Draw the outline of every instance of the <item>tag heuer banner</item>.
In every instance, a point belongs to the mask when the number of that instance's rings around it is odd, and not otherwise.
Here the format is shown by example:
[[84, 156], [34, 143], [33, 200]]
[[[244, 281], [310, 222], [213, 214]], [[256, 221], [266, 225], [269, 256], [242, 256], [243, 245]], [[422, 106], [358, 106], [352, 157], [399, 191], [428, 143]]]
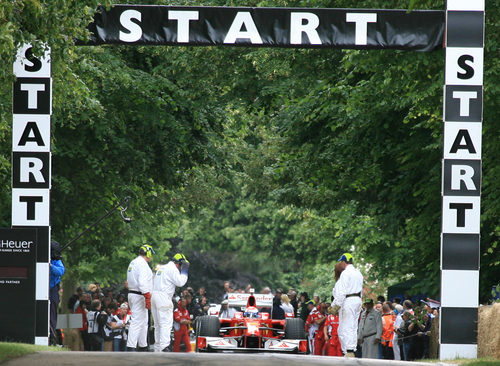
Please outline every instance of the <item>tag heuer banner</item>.
[[445, 23], [445, 11], [371, 10], [367, 9], [277, 8], [209, 7], [190, 7], [115, 5], [108, 10], [100, 8], [89, 28], [92, 34], [91, 41], [86, 45], [110, 44], [175, 45], [195, 45], [199, 46], [232, 45], [270, 47], [339, 48], [372, 49], [396, 49], [412, 51], [430, 51], [442, 48]]

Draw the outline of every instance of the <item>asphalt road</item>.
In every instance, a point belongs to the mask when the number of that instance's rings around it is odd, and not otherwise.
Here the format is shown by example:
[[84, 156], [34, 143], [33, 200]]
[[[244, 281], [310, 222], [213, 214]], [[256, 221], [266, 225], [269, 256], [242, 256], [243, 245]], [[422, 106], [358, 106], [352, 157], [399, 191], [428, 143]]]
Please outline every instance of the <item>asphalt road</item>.
[[191, 353], [144, 353], [100, 352], [41, 352], [12, 360], [2, 364], [2, 366], [66, 366], [81, 365], [132, 366], [171, 365], [188, 366], [193, 365], [216, 366], [227, 366], [234, 365], [241, 366], [252, 365], [271, 366], [294, 365], [298, 366], [313, 365], [341, 365], [374, 366], [388, 365], [393, 366], [414, 366], [447, 365], [452, 364], [438, 363], [433, 364], [412, 362], [345, 358], [341, 357], [330, 357], [295, 355], [279, 354], [252, 354], [230, 353], [219, 354]]

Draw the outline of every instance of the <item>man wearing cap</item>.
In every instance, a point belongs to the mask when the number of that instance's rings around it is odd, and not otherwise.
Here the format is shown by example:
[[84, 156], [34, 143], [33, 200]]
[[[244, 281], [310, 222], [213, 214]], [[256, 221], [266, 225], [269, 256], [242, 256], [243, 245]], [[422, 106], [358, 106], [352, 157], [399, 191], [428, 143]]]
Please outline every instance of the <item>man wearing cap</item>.
[[174, 255], [173, 260], [164, 265], [160, 266], [157, 271], [153, 281], [152, 308], [152, 313], [154, 321], [155, 333], [155, 337], [154, 352], [172, 352], [170, 335], [173, 323], [173, 305], [172, 298], [175, 292], [175, 288], [183, 286], [186, 284], [188, 278], [189, 262], [183, 254], [178, 253]]
[[378, 311], [374, 310], [374, 303], [372, 299], [365, 299], [364, 304], [365, 310], [362, 312], [358, 330], [358, 344], [362, 346], [362, 358], [371, 358], [375, 359], [378, 358], [378, 351], [382, 333], [382, 320], [381, 315]]
[[229, 307], [229, 301], [226, 299], [222, 301], [219, 316], [220, 318], [231, 319], [235, 316], [236, 310], [233, 308]]
[[139, 252], [139, 256], [132, 260], [128, 268], [127, 275], [127, 279], [129, 286], [128, 302], [132, 313], [129, 330], [127, 344], [127, 351], [135, 351], [137, 346], [139, 351], [148, 352], [147, 334], [148, 328], [148, 312], [151, 308], [151, 301], [152, 281], [153, 275], [149, 263], [152, 259], [154, 252], [153, 248], [149, 245], [145, 244], [140, 247]]
[[334, 298], [332, 304], [335, 310], [339, 310], [339, 323], [338, 333], [344, 355], [347, 357], [355, 357], [354, 353], [357, 347], [357, 339], [358, 321], [361, 310], [361, 296], [363, 285], [363, 275], [353, 265], [353, 259], [352, 255], [348, 253], [344, 253], [338, 260], [338, 265], [342, 271], [338, 280], [335, 285], [332, 292]]
[[440, 306], [440, 303], [434, 300], [428, 299], [427, 300], [427, 301], [422, 300], [420, 301], [424, 304], [424, 308], [427, 312], [431, 320], [438, 314], [438, 310]]

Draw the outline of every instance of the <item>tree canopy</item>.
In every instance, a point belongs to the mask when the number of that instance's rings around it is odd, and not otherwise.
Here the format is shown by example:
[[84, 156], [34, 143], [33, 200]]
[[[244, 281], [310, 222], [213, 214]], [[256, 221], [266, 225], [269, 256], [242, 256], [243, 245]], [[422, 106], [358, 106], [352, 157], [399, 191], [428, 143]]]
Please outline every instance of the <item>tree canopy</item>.
[[[232, 279], [240, 286], [292, 286], [328, 295], [332, 282], [332, 264], [342, 252], [352, 251], [373, 289], [413, 278], [418, 280], [415, 290], [439, 297], [441, 191], [443, 52], [413, 53], [400, 51], [318, 50], [262, 48], [75, 46], [74, 39], [83, 39], [99, 1], [35, 0], [0, 2], [0, 227], [10, 226], [10, 165], [12, 64], [16, 43], [31, 42], [38, 51], [47, 43], [52, 49], [54, 92], [52, 124], [53, 180], [51, 199], [52, 236], [64, 244], [126, 195], [133, 197], [129, 212], [134, 221], [127, 226], [115, 214], [65, 252], [69, 284], [98, 280], [112, 284], [123, 280], [126, 266], [142, 242], [151, 243], [157, 250], [156, 263], [163, 262], [177, 250], [186, 251], [194, 260], [190, 283], [196, 286], [207, 284], [215, 293], [225, 279]], [[500, 201], [499, 135], [500, 67], [498, 56], [500, 7], [497, 1], [486, 0], [486, 34], [481, 241], [481, 301], [485, 301], [500, 276], [498, 249]], [[325, 0], [265, 1], [149, 1], [166, 5], [201, 5], [444, 9], [444, 1], [400, 0], [329, 1]]]

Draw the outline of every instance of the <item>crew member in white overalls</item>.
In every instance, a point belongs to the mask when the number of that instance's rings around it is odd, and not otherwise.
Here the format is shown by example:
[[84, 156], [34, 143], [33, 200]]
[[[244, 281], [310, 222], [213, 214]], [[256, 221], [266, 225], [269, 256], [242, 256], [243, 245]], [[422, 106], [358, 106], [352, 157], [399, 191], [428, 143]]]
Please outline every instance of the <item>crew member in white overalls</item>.
[[148, 328], [148, 312], [151, 308], [151, 296], [153, 275], [149, 263], [155, 253], [153, 249], [150, 245], [145, 244], [140, 247], [139, 252], [139, 256], [132, 260], [128, 268], [127, 275], [127, 279], [129, 287], [128, 300], [130, 309], [132, 314], [131, 316], [127, 344], [127, 351], [135, 351], [148, 352], [147, 336]]
[[363, 287], [363, 277], [360, 271], [353, 266], [353, 259], [352, 255], [348, 253], [344, 253], [338, 261], [341, 266], [342, 271], [339, 280], [337, 281], [333, 290], [333, 298], [332, 306], [335, 311], [339, 310], [339, 320], [338, 335], [343, 353], [347, 357], [355, 357], [354, 353], [357, 347], [358, 322], [360, 314], [362, 308], [361, 303], [361, 298]]
[[170, 335], [173, 323], [173, 307], [172, 298], [174, 294], [176, 286], [180, 287], [185, 285], [188, 278], [189, 262], [183, 254], [178, 253], [174, 255], [173, 260], [164, 265], [160, 266], [157, 271], [153, 281], [152, 306], [152, 313], [154, 321], [155, 333], [155, 337], [154, 352], [172, 352]]

